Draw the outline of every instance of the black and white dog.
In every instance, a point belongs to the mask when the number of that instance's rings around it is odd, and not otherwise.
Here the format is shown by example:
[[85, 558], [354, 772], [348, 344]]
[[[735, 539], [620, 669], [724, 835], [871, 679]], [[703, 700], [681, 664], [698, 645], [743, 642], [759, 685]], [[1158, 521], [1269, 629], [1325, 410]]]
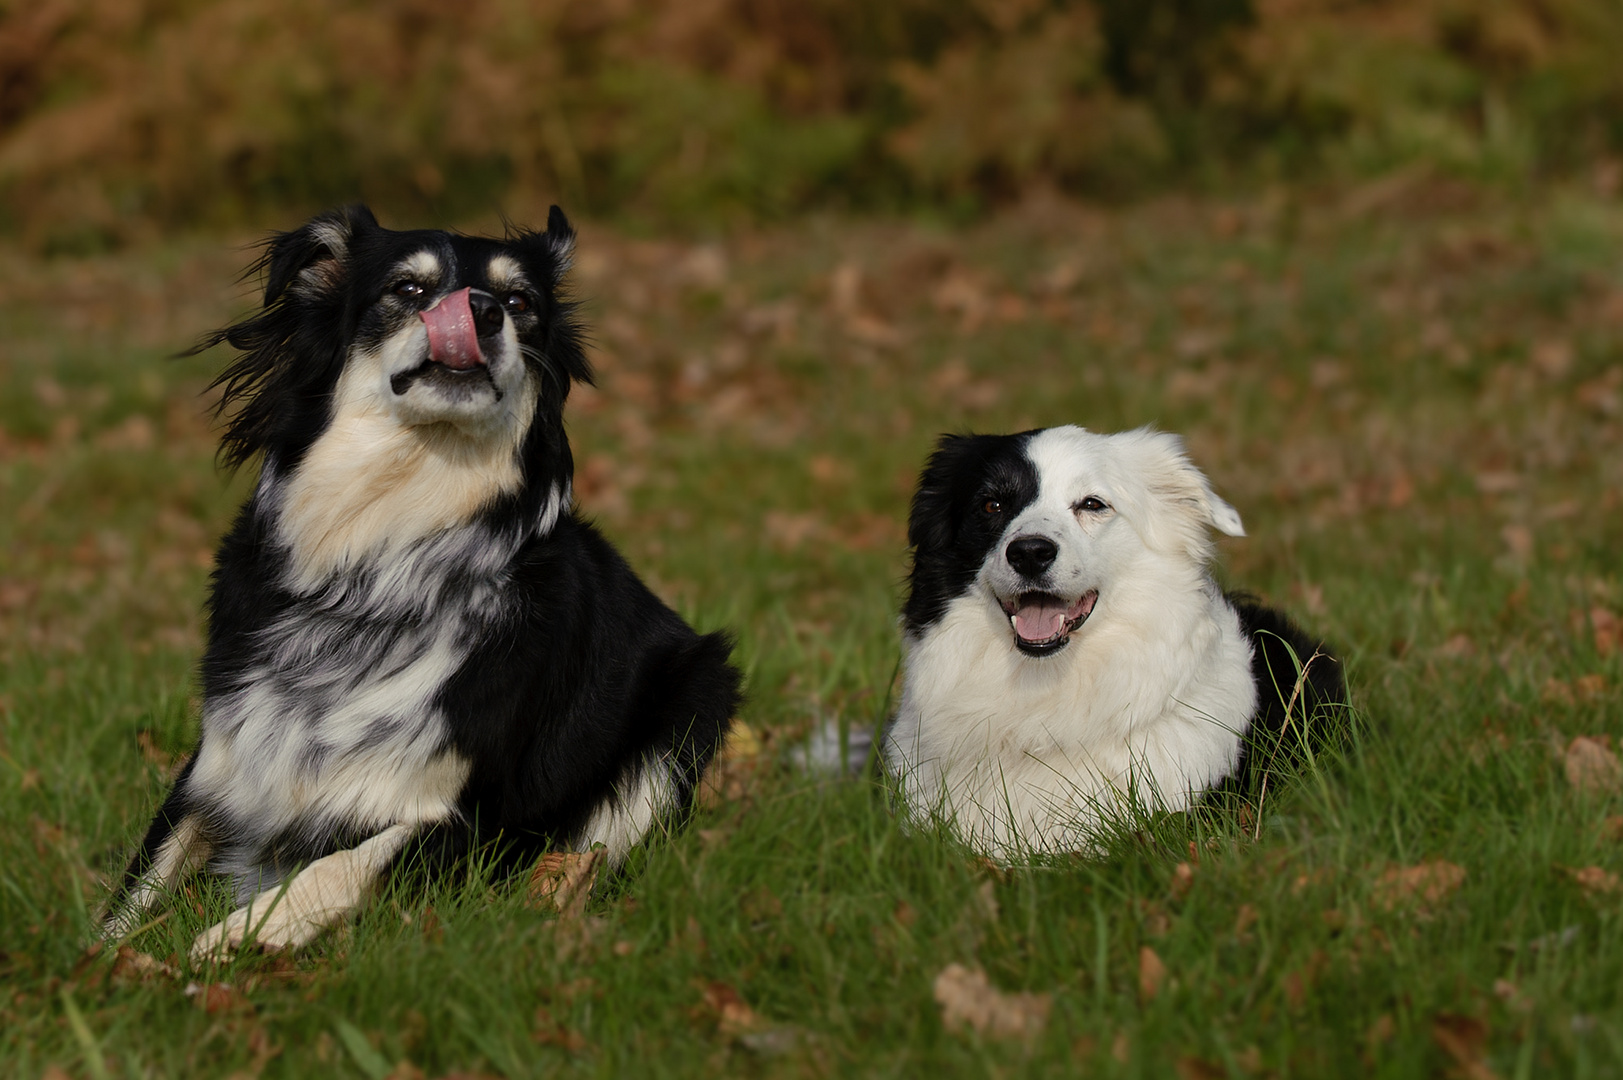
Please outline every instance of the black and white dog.
[[1240, 517], [1188, 460], [1178, 437], [1145, 429], [1107, 436], [1068, 426], [1005, 436], [944, 436], [923, 472], [908, 526], [914, 558], [903, 617], [905, 673], [901, 704], [883, 739], [883, 755], [912, 813], [945, 821], [972, 846], [1010, 860], [1029, 853], [1094, 849], [1100, 830], [1129, 807], [1181, 809], [1219, 785], [1239, 785], [1275, 754], [1322, 746], [1347, 698], [1343, 677], [1320, 645], [1279, 614], [1244, 596], [1224, 595], [1209, 575], [1212, 530], [1243, 536]]
[[359, 906], [390, 870], [414, 859], [439, 868], [491, 840], [516, 861], [551, 846], [582, 849], [601, 842], [618, 862], [656, 825], [689, 807], [698, 778], [725, 735], [740, 695], [726, 635], [699, 636], [645, 587], [614, 549], [571, 510], [572, 459], [561, 416], [572, 381], [591, 379], [573, 309], [560, 290], [575, 234], [555, 206], [544, 233], [518, 232], [502, 240], [382, 228], [364, 207], [326, 214], [270, 241], [259, 267], [265, 278], [264, 309], [203, 343], [229, 343], [242, 353], [219, 379], [228, 416], [221, 457], [233, 467], [260, 458], [260, 479], [218, 552], [212, 587], [199, 745], [152, 824], [108, 908], [103, 932], [124, 935], [189, 871], [204, 868], [233, 878], [240, 909], [196, 939], [194, 956], [222, 955], [250, 938], [267, 947], [297, 947]]

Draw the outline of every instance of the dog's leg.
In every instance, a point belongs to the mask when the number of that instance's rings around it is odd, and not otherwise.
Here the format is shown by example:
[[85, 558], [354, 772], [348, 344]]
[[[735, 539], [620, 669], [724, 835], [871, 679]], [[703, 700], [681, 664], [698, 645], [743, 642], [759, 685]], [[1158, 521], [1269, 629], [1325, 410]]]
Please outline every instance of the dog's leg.
[[647, 759], [616, 783], [614, 791], [600, 803], [571, 846], [578, 851], [587, 851], [600, 842], [606, 848], [610, 865], [618, 866], [657, 822], [665, 818], [680, 805], [681, 795], [669, 761], [661, 757]]
[[201, 817], [186, 810], [187, 779], [192, 767], [188, 764], [168, 797], [156, 815], [141, 844], [105, 909], [102, 919], [102, 934], [106, 940], [118, 940], [137, 928], [145, 915], [163, 895], [173, 889], [184, 874], [200, 865], [210, 855], [211, 845], [204, 836]]
[[195, 939], [191, 952], [194, 962], [223, 958], [250, 938], [267, 949], [299, 948], [317, 936], [322, 930], [348, 916], [366, 901], [385, 870], [418, 829], [418, 825], [393, 825], [353, 848], [333, 853], [310, 863], [278, 889], [261, 894]]

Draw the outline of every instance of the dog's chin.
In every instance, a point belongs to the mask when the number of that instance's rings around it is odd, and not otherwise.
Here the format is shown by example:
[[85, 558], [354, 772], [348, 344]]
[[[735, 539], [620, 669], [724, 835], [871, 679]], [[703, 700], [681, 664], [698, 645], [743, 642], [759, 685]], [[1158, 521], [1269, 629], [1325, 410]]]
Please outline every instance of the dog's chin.
[[1097, 603], [1098, 590], [1090, 590], [1070, 601], [1050, 593], [1036, 591], [1023, 593], [999, 602], [1012, 627], [1015, 648], [1026, 655], [1040, 658], [1054, 655], [1068, 645], [1072, 634], [1089, 618]]
[[418, 397], [431, 397], [458, 404], [484, 399], [493, 404], [500, 401], [503, 396], [502, 391], [497, 387], [488, 367], [483, 364], [464, 369], [452, 368], [427, 358], [419, 366], [391, 375], [389, 382], [391, 390], [396, 397], [405, 397], [415, 389]]

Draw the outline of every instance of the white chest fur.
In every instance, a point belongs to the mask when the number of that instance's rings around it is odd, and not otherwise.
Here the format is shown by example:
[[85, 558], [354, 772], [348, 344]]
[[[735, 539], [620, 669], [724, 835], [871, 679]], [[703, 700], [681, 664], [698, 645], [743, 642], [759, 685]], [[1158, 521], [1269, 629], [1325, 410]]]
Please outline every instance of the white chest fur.
[[1012, 647], [1008, 620], [981, 596], [959, 597], [921, 637], [908, 641], [902, 702], [886, 740], [885, 755], [914, 813], [940, 816], [973, 845], [1012, 859], [1025, 852], [1087, 849], [1101, 822], [1122, 813], [1130, 796], [1145, 806], [1181, 809], [1200, 791], [1232, 772], [1238, 762], [1240, 739], [1256, 706], [1248, 645], [1233, 611], [1212, 588], [1170, 589], [1158, 581], [1134, 596], [1125, 585], [1101, 596], [1098, 610], [1061, 653], [1048, 658], [1029, 658]]

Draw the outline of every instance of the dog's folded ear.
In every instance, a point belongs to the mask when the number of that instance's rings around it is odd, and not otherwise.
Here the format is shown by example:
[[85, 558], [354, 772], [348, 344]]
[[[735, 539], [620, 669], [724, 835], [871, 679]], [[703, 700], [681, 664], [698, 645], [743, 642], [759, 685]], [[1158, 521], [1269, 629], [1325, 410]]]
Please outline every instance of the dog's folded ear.
[[1189, 461], [1181, 437], [1144, 428], [1135, 432], [1141, 475], [1146, 476], [1148, 493], [1171, 515], [1153, 511], [1134, 515], [1145, 538], [1152, 546], [1181, 545], [1196, 559], [1209, 558], [1213, 550], [1207, 528], [1213, 528], [1226, 535], [1239, 537], [1246, 535], [1240, 515], [1234, 507], [1215, 493], [1204, 473]]
[[957, 525], [956, 505], [959, 496], [952, 479], [964, 474], [964, 464], [980, 452], [976, 437], [944, 434], [939, 439], [922, 472], [912, 504], [908, 524], [908, 543], [918, 554], [927, 555], [948, 547], [954, 542]]
[[313, 297], [332, 293], [341, 281], [354, 238], [360, 233], [379, 227], [375, 216], [366, 206], [357, 204], [318, 215], [297, 229], [272, 237], [260, 266], [265, 276], [264, 305], [270, 307], [291, 289]]

